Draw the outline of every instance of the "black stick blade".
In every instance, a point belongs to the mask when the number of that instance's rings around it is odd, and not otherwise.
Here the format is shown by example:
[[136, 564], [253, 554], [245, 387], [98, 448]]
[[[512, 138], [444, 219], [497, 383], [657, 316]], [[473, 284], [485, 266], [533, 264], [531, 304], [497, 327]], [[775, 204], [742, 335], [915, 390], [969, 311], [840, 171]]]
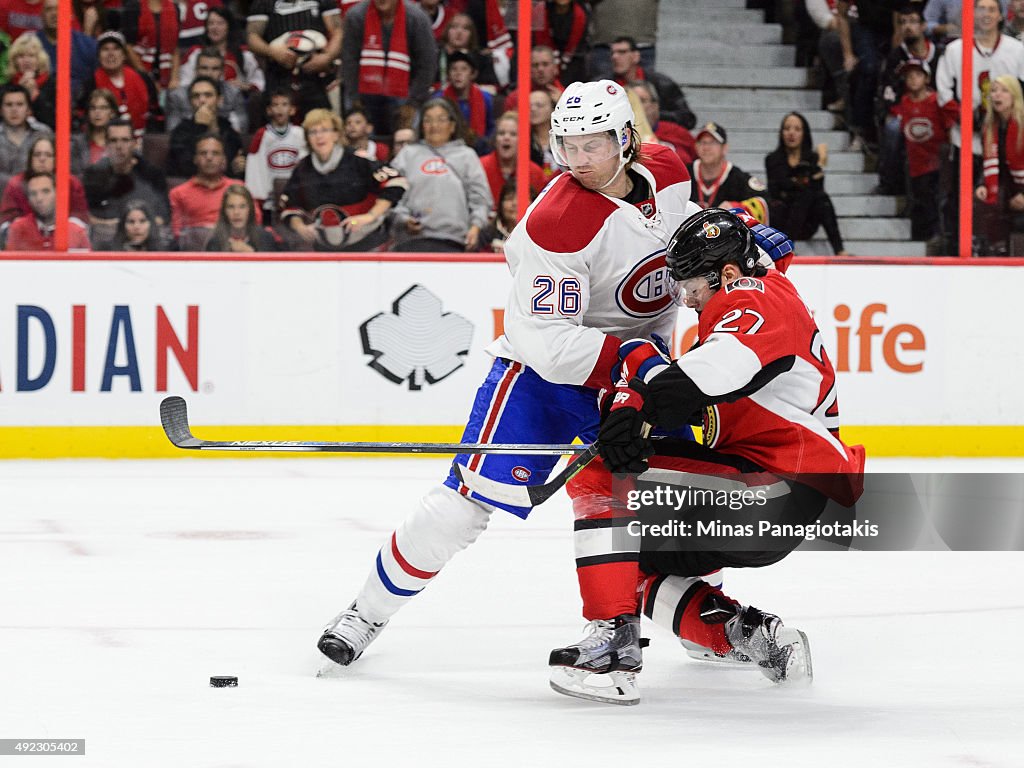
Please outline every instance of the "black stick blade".
[[172, 444], [179, 448], [199, 448], [201, 441], [193, 437], [189, 427], [186, 401], [178, 396], [170, 396], [161, 401], [160, 410], [161, 421], [164, 432]]

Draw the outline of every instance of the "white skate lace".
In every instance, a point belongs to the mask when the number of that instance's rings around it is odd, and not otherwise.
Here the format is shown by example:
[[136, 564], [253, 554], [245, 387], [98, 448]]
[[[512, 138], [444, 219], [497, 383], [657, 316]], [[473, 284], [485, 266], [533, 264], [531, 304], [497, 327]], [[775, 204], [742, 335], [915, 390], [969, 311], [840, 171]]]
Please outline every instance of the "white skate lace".
[[588, 622], [584, 629], [586, 636], [575, 645], [582, 649], [591, 649], [598, 648], [607, 643], [614, 631], [614, 627], [612, 622], [608, 620], [595, 620]]

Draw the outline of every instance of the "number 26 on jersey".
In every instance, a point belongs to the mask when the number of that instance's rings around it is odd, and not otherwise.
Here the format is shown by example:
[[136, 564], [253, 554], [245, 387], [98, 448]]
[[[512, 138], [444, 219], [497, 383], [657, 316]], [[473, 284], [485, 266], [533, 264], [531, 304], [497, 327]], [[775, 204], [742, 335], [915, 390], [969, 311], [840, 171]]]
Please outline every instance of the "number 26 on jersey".
[[579, 314], [581, 306], [581, 295], [580, 280], [571, 277], [556, 279], [549, 275], [539, 275], [534, 278], [533, 285], [535, 291], [531, 304], [531, 313], [538, 315], [551, 315], [574, 316]]

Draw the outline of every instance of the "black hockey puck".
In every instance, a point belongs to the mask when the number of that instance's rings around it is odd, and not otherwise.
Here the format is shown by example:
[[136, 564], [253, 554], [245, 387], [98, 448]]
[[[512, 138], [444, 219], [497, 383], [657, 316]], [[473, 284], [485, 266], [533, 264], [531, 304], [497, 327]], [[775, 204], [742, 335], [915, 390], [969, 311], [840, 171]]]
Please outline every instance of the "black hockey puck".
[[218, 688], [231, 687], [238, 687], [238, 678], [234, 676], [210, 676], [210, 686]]

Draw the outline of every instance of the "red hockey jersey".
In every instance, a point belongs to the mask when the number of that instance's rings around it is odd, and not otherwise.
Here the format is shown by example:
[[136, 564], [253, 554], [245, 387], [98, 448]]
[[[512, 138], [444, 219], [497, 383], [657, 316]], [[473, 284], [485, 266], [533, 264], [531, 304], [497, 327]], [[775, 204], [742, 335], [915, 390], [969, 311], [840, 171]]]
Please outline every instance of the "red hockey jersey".
[[863, 446], [846, 446], [839, 437], [839, 414], [835, 371], [825, 351], [821, 333], [791, 281], [775, 270], [762, 277], [742, 277], [719, 290], [708, 302], [700, 316], [698, 331], [699, 345], [676, 362], [704, 394], [723, 401], [707, 407], [704, 414], [704, 443], [717, 451], [742, 456], [769, 471], [802, 481], [848, 507], [862, 492], [864, 456]]

